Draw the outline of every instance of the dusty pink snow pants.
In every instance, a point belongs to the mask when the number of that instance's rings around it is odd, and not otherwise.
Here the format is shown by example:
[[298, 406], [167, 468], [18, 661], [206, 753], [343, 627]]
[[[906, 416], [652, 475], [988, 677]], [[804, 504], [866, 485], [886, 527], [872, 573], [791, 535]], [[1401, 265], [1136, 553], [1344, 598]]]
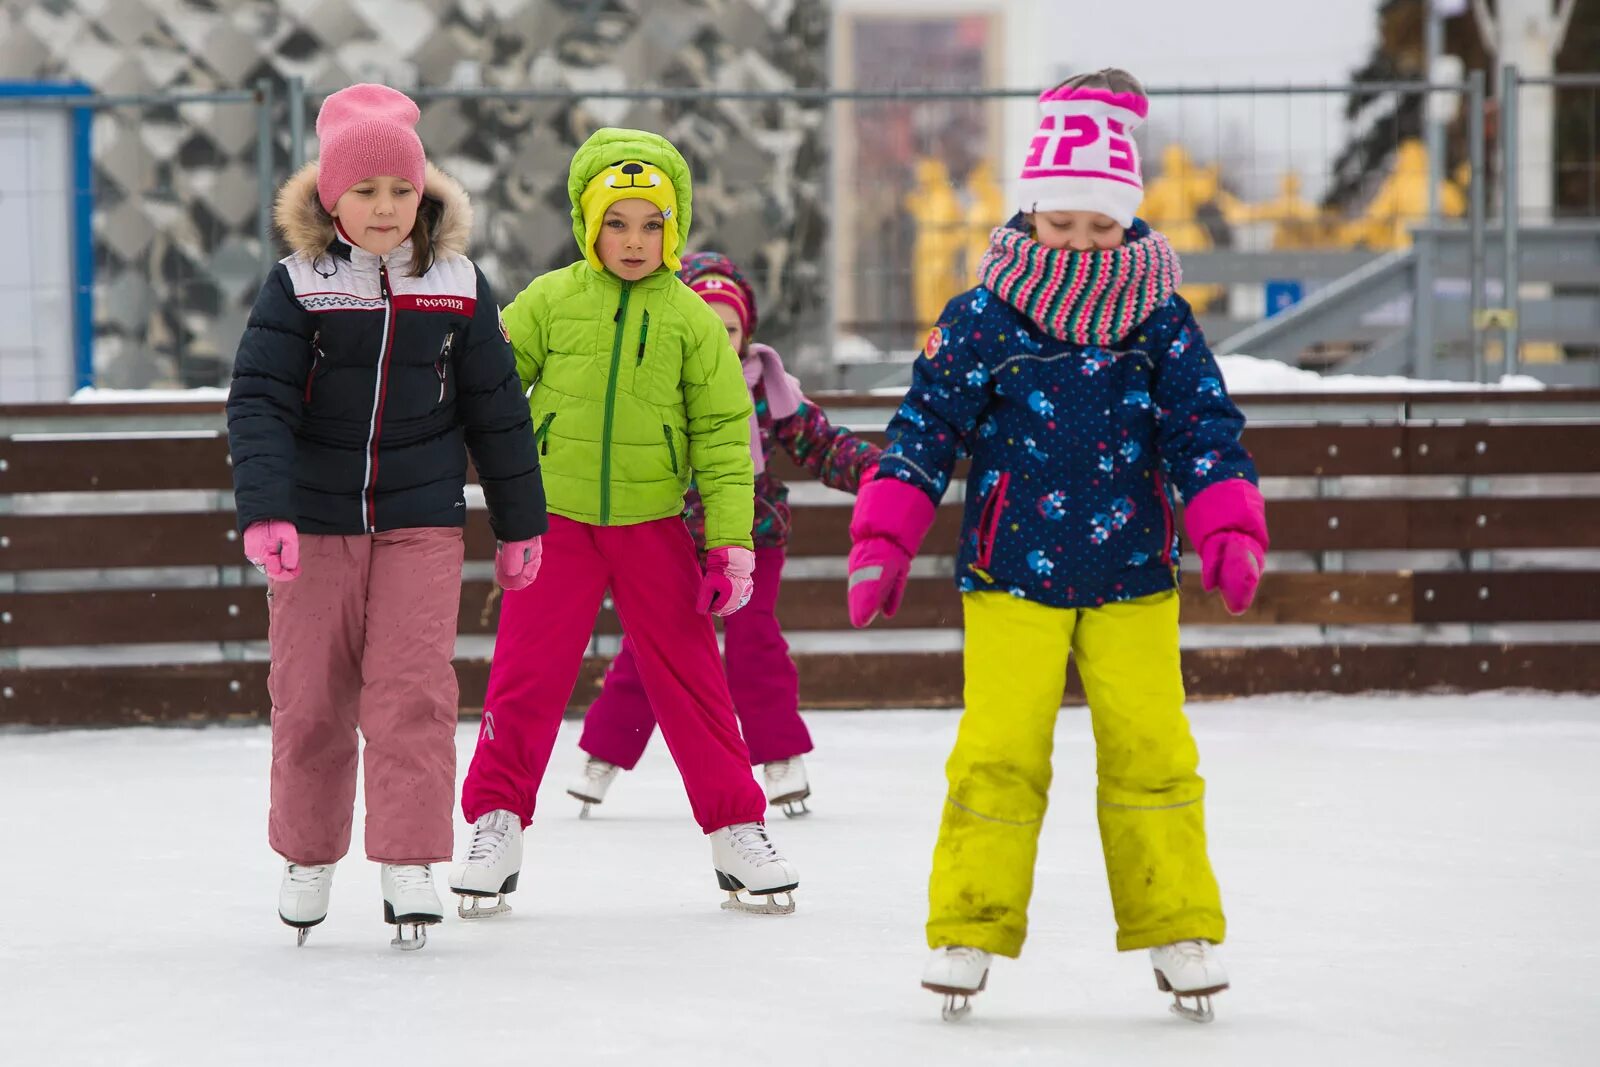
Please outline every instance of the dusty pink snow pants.
[[[800, 756], [812, 750], [812, 740], [798, 709], [798, 675], [776, 615], [785, 551], [780, 547], [757, 548], [753, 596], [745, 607], [723, 621], [727, 681], [753, 765]], [[642, 755], [656, 726], [655, 717], [628, 638], [606, 673], [602, 691], [586, 713], [580, 747], [587, 754], [631, 770]]]
[[450, 528], [407, 528], [360, 536], [301, 535], [301, 574], [291, 582], [270, 582], [272, 754], [269, 844], [286, 859], [301, 864], [327, 864], [343, 858], [349, 849], [357, 774], [358, 730], [364, 739], [365, 841], [367, 858], [380, 863], [419, 864], [446, 861], [451, 857], [458, 685], [453, 666], [464, 548], [462, 530]]
[[597, 612], [608, 584], [620, 619], [630, 637], [664, 737], [682, 775], [695, 819], [706, 834], [731, 824], [763, 820], [767, 800], [751, 773], [748, 752], [738, 728], [710, 617], [694, 610], [701, 574], [692, 538], [679, 516], [629, 526], [594, 526], [551, 515], [541, 571], [531, 587], [504, 595], [482, 726], [462, 795], [463, 813], [469, 822], [495, 809], [511, 810], [529, 824], [563, 714], [574, 690]]

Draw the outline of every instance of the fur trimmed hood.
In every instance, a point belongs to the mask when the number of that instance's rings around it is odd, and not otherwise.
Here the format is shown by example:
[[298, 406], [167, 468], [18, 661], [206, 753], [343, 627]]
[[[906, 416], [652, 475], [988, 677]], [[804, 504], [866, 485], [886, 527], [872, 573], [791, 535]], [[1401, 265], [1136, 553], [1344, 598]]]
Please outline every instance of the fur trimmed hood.
[[[274, 223], [292, 251], [304, 254], [314, 259], [324, 254], [337, 237], [333, 222], [321, 209], [317, 189], [318, 163], [313, 161], [306, 164], [280, 187], [274, 206]], [[423, 197], [441, 202], [444, 210], [433, 236], [436, 248], [442, 254], [466, 255], [470, 238], [473, 216], [469, 195], [457, 181], [430, 163], [427, 167]]]

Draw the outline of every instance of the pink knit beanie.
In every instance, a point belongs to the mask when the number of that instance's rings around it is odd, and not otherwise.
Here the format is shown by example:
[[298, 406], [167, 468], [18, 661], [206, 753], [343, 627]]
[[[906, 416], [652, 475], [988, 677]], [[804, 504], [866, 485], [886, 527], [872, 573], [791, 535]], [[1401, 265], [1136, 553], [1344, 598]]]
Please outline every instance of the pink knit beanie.
[[1061, 86], [1040, 95], [1041, 120], [1019, 179], [1020, 209], [1025, 212], [1092, 211], [1107, 215], [1124, 227], [1130, 226], [1144, 193], [1138, 150], [1131, 133], [1148, 114], [1148, 101], [1142, 94], [1076, 86]]
[[414, 128], [421, 115], [418, 106], [405, 94], [384, 85], [365, 83], [351, 86], [327, 97], [315, 122], [320, 148], [317, 188], [322, 207], [331, 212], [341, 196], [359, 181], [382, 176], [399, 177], [413, 184], [420, 195], [423, 190], [426, 162], [423, 148]]

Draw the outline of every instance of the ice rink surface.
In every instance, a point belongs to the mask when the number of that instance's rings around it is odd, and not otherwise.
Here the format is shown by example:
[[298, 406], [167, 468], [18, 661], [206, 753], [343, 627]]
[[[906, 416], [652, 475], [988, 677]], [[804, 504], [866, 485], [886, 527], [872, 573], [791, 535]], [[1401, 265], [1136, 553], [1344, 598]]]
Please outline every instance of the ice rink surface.
[[[1210, 840], [1231, 929], [1224, 951], [1235, 987], [1217, 998], [1217, 1022], [1201, 1027], [1169, 1016], [1143, 953], [1117, 954], [1094, 820], [1093, 754], [1086, 711], [1068, 708], [1059, 723], [1053, 808], [1044, 830], [1029, 940], [1021, 961], [999, 960], [969, 1019], [942, 1024], [936, 996], [920, 989], [926, 880], [956, 712], [814, 713], [813, 816], [791, 822], [774, 813], [773, 836], [800, 866], [799, 913], [783, 919], [722, 912], [708, 853], [660, 740], [588, 822], [562, 790], [579, 763], [576, 723], [564, 725], [510, 915], [470, 924], [450, 915], [419, 954], [389, 948], [375, 867], [356, 853], [339, 867], [330, 917], [300, 950], [274, 914], [280, 863], [265, 845], [269, 736], [263, 727], [0, 734], [0, 1062], [19, 1065], [476, 1064], [1116, 1064], [1341, 1065], [1594, 1064], [1600, 1048], [1600, 701], [1501, 693], [1474, 697], [1277, 698], [1192, 705], [1208, 789]], [[458, 734], [463, 772], [476, 731], [465, 723]]]

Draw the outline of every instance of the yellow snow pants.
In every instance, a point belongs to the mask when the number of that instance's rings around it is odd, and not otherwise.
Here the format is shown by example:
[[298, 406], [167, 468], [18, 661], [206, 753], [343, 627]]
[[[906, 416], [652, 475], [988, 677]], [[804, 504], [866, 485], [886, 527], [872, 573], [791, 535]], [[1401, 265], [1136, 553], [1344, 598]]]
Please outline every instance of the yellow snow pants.
[[1090, 609], [1057, 609], [999, 593], [965, 594], [965, 710], [947, 767], [949, 788], [933, 862], [927, 932], [929, 946], [965, 945], [1016, 958], [1025, 940], [1038, 839], [1052, 777], [1053, 734], [1064, 691], [1069, 652], [1075, 655], [1090, 709], [1097, 752], [1098, 819], [1121, 951], [1191, 939], [1223, 942], [1225, 930], [1219, 892], [1207, 855], [1197, 749], [1185, 717], [1178, 637], [1179, 595], [1171, 592]]

